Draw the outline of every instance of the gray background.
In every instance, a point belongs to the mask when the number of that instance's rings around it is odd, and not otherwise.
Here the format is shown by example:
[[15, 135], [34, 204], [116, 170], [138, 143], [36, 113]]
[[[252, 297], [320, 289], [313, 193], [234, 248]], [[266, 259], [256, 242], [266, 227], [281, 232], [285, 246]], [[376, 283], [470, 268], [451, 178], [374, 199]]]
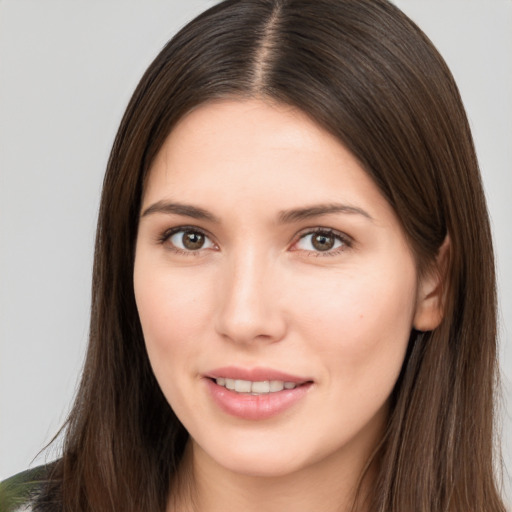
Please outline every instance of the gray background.
[[[212, 0], [87, 0], [0, 0], [0, 480], [28, 467], [39, 450], [49, 441], [67, 415], [78, 378], [87, 338], [93, 241], [102, 178], [113, 137], [128, 99], [145, 68], [170, 36], [191, 17], [216, 2]], [[397, 4], [423, 28], [447, 60], [460, 87], [474, 133], [495, 235], [500, 293], [501, 327], [500, 357], [504, 390], [503, 410], [504, 452], [507, 467], [512, 470], [512, 239], [509, 222], [512, 216], [512, 0], [396, 0]]]

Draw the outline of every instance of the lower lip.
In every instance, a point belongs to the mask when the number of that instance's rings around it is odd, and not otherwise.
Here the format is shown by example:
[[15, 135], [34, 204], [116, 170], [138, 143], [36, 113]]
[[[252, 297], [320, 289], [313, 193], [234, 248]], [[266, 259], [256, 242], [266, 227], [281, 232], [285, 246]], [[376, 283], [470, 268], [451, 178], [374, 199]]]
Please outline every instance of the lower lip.
[[216, 404], [225, 412], [236, 417], [248, 420], [261, 420], [270, 418], [279, 415], [299, 402], [306, 394], [313, 383], [303, 384], [293, 389], [257, 395], [239, 393], [229, 390], [222, 386], [216, 384], [216, 382], [207, 377], [206, 382], [209, 391]]

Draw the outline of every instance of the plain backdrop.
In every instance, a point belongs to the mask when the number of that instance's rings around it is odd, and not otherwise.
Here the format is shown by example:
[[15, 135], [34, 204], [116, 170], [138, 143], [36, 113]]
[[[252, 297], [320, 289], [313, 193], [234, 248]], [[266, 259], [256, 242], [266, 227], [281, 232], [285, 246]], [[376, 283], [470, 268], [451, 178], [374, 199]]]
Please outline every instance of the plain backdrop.
[[[168, 39], [193, 16], [216, 2], [207, 0], [0, 0], [0, 480], [45, 459], [32, 459], [53, 436], [67, 415], [79, 376], [87, 338], [94, 231], [103, 174], [114, 135], [127, 102], [143, 71]], [[512, 0], [395, 0], [398, 5], [421, 26], [445, 57], [458, 82], [474, 133], [495, 236], [499, 282], [501, 321], [500, 356], [504, 389], [503, 438], [505, 463], [512, 471], [512, 237], [510, 227], [512, 209]]]

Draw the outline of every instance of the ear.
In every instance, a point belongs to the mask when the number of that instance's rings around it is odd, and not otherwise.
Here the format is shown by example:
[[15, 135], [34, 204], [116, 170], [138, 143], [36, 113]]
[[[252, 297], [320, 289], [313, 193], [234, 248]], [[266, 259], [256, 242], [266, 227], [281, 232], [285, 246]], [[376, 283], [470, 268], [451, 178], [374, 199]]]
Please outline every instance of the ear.
[[444, 309], [446, 297], [446, 281], [449, 267], [451, 242], [448, 234], [444, 240], [438, 251], [435, 263], [432, 268], [423, 276], [419, 282], [415, 313], [413, 321], [413, 327], [419, 331], [430, 331], [438, 327], [442, 320], [444, 315]]

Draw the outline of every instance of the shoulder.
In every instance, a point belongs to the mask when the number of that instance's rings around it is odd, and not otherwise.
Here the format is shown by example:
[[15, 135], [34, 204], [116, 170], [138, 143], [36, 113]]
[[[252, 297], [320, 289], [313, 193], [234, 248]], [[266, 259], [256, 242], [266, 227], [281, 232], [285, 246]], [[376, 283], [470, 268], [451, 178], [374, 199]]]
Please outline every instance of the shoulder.
[[29, 512], [33, 510], [32, 505], [33, 500], [39, 494], [45, 483], [48, 472], [48, 466], [41, 466], [19, 473], [1, 482], [0, 483], [0, 510], [3, 512]]

